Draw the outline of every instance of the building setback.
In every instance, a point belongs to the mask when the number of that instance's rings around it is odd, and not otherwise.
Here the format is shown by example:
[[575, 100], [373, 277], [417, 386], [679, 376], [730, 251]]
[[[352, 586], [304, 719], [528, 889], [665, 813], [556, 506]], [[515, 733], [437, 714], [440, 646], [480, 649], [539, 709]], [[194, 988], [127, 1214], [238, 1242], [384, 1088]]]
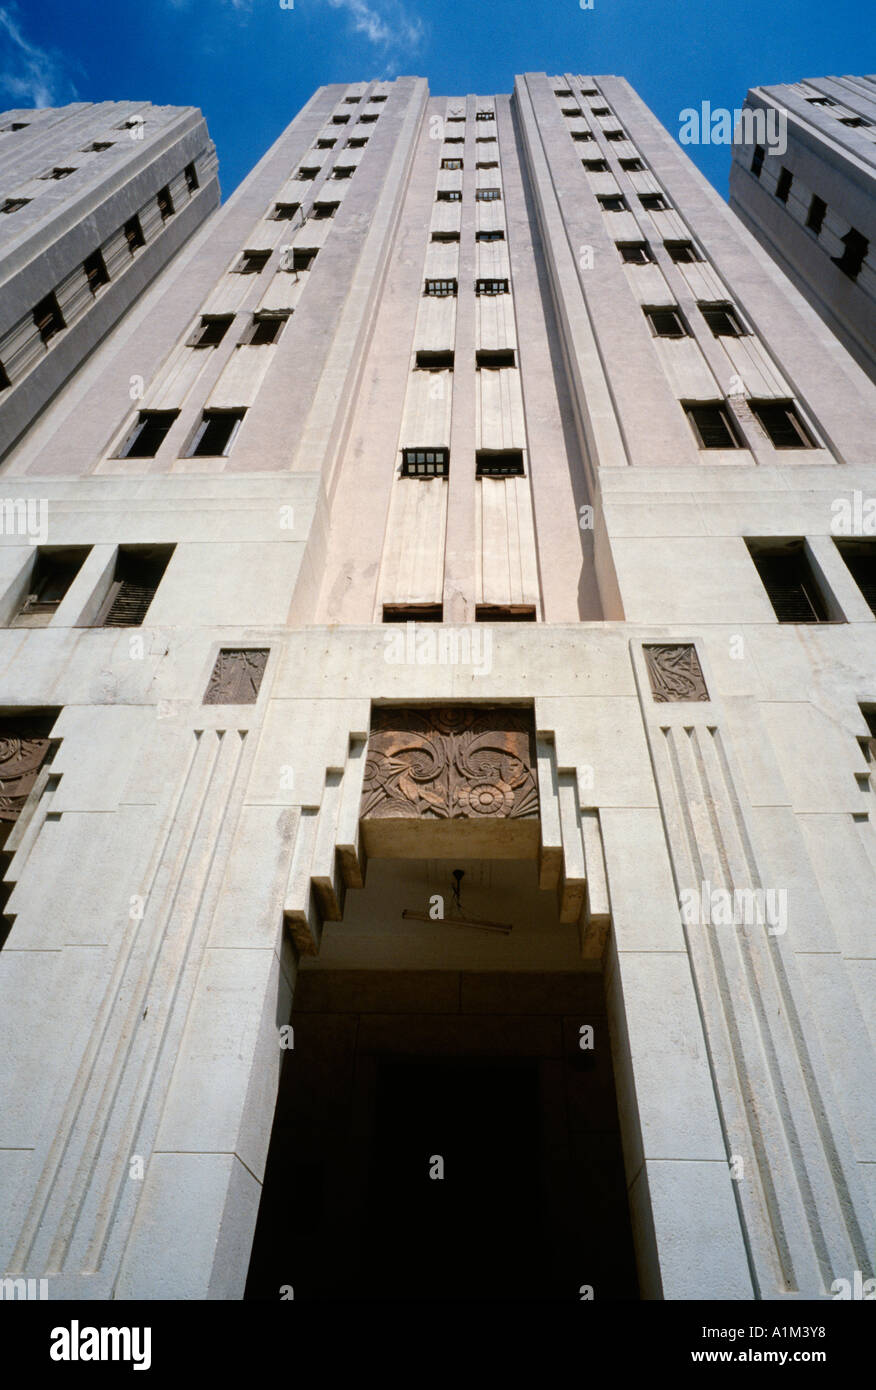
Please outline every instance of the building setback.
[[730, 206], [872, 379], [876, 379], [876, 257], [876, 79], [872, 76], [809, 79], [795, 84], [753, 88], [744, 103], [753, 112], [776, 113], [787, 131], [787, 149], [769, 149], [755, 140], [734, 147], [730, 179]]
[[160, 107], [134, 102], [75, 103], [62, 108], [8, 111], [0, 115], [0, 457], [5, 453], [220, 201], [216, 153], [201, 112], [194, 108]]
[[52, 1298], [511, 1296], [738, 1300], [830, 1297], [834, 1281], [872, 1275], [876, 1151], [873, 760], [876, 732], [874, 385], [622, 78], [534, 74], [517, 77], [513, 95], [432, 98], [422, 78], [320, 87], [223, 208], [190, 238], [4, 462], [0, 583], [7, 939], [0, 955], [0, 1270], [50, 1279]]

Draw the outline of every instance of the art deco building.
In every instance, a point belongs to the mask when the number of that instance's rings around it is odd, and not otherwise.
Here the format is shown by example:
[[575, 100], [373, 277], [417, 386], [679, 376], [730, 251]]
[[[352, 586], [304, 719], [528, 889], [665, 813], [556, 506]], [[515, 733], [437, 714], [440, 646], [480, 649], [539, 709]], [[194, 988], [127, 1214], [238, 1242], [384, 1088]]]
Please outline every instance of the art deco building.
[[730, 203], [741, 219], [868, 374], [876, 380], [876, 156], [876, 77], [818, 78], [793, 84], [756, 88], [748, 93], [746, 108], [780, 115], [787, 134], [787, 148], [773, 151], [754, 142], [734, 147], [730, 184]]
[[10, 447], [219, 202], [216, 154], [204, 120], [196, 108], [158, 107], [136, 102], [76, 103], [62, 108], [7, 111], [0, 118], [0, 455]]
[[[0, 595], [7, 938], [0, 956], [0, 1270], [75, 1298], [540, 1297], [566, 1299], [828, 1299], [837, 1280], [872, 1276], [876, 1155], [873, 739], [876, 735], [873, 384], [621, 78], [525, 74], [509, 96], [431, 97], [423, 79], [320, 88], [223, 208], [195, 233], [4, 462], [2, 488], [46, 522], [41, 542], [4, 534]], [[39, 616], [29, 606], [35, 567], [56, 577]]]

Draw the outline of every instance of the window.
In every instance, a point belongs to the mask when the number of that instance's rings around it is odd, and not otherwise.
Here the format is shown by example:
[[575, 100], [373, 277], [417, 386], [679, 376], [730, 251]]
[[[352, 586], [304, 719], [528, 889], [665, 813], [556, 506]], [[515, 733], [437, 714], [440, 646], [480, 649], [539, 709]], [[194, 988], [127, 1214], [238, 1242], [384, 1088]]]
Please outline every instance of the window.
[[248, 331], [242, 342], [247, 345], [272, 345], [278, 341], [286, 321], [287, 315], [280, 314], [255, 313]]
[[344, 99], [347, 104], [359, 104], [361, 98], [358, 96], [349, 96]]
[[811, 623], [828, 621], [829, 617], [802, 540], [786, 542], [766, 543], [754, 540], [745, 540], [750, 554], [779, 621], [791, 623]]
[[475, 143], [497, 143], [497, 137], [493, 134], [488, 135], [475, 136]]
[[55, 167], [47, 173], [41, 176], [44, 180], [60, 180], [72, 174], [76, 170], [72, 167]]
[[476, 121], [494, 121], [494, 112], [482, 110], [476, 112]]
[[501, 241], [505, 241], [505, 233], [504, 229], [492, 229], [490, 230], [482, 230], [476, 232], [476, 241], [485, 243]]
[[692, 427], [699, 446], [704, 449], [727, 449], [740, 447], [737, 434], [730, 417], [730, 412], [723, 403], [682, 403]]
[[245, 274], [259, 274], [267, 264], [271, 254], [269, 250], [246, 250], [242, 252], [241, 259], [235, 268], [236, 273]]
[[225, 315], [221, 316], [202, 316], [198, 326], [189, 341], [188, 345], [200, 348], [215, 347], [222, 341], [233, 320], [233, 315]]
[[628, 205], [624, 197], [619, 194], [597, 195], [597, 201], [604, 212], [620, 212], [628, 209]]
[[458, 170], [463, 168], [463, 160], [460, 158], [442, 158], [440, 167], [443, 169]]
[[781, 169], [777, 183], [775, 195], [778, 200], [784, 203], [787, 202], [793, 180], [793, 175], [784, 165]]
[[308, 166], [304, 167], [300, 167], [296, 175], [296, 179], [302, 181], [309, 181], [315, 179], [318, 175], [320, 171], [319, 166]]
[[536, 621], [535, 605], [508, 605], [476, 604], [476, 622], [503, 622]]
[[387, 99], [387, 95], [383, 94], [378, 94], [376, 95], [372, 95], [369, 99], [370, 102], [377, 103], [384, 103]]
[[11, 214], [19, 210], [28, 204], [32, 200], [24, 198], [11, 198], [5, 200], [0, 207], [0, 212], [7, 214]]
[[443, 606], [440, 602], [436, 604], [400, 604], [384, 605], [382, 619], [384, 623], [400, 623], [412, 621], [425, 622], [443, 622]]
[[701, 303], [699, 307], [714, 336], [740, 337], [746, 335], [746, 330], [739, 319], [734, 308], [728, 303]]
[[43, 343], [47, 344], [56, 334], [65, 328], [66, 324], [56, 297], [54, 293], [50, 293], [35, 306], [33, 313], [33, 318]]
[[300, 203], [276, 203], [273, 208], [270, 220], [289, 221], [293, 219], [300, 209]]
[[0, 392], [10, 388], [11, 382], [4, 364], [0, 361]]
[[447, 477], [449, 469], [449, 450], [445, 448], [429, 449], [404, 448], [402, 452], [402, 476], [411, 477]]
[[113, 580], [103, 604], [94, 622], [94, 626], [128, 627], [142, 625], [173, 552], [173, 546], [121, 547], [117, 556]]
[[646, 194], [641, 194], [639, 200], [642, 207], [647, 210], [652, 211], [660, 211], [667, 210], [669, 206], [664, 196], [659, 193], [648, 193]]
[[334, 147], [336, 143], [336, 138], [322, 138], [317, 140], [316, 145], [316, 149], [330, 149]]
[[508, 450], [500, 451], [478, 450], [476, 454], [476, 477], [524, 476], [523, 454], [521, 450]]
[[466, 119], [464, 115], [449, 115], [446, 119], [448, 123], [464, 123], [465, 119]]
[[820, 235], [827, 209], [827, 205], [822, 199], [813, 194], [806, 220], [806, 226], [815, 232], [816, 235]]
[[355, 166], [348, 166], [336, 165], [332, 171], [332, 178], [337, 179], [346, 179], [351, 177], [355, 171]]
[[195, 163], [191, 162], [184, 168], [184, 176], [189, 193], [194, 193], [199, 187], [199, 181], [196, 169]]
[[562, 113], [565, 117], [570, 118], [580, 117], [583, 116], [583, 112], [580, 107], [574, 106], [575, 107], [562, 108]]
[[206, 410], [193, 438], [187, 457], [216, 457], [227, 456], [238, 432], [245, 413], [244, 409]]
[[145, 125], [145, 118], [139, 115], [124, 119], [124, 121], [115, 129], [122, 130], [128, 130], [137, 128]]
[[509, 293], [509, 283], [508, 279], [481, 278], [476, 280], [475, 285], [475, 289], [476, 295], [494, 295]]
[[839, 122], [850, 128], [866, 128], [871, 126], [871, 122], [861, 117], [841, 117]]
[[456, 296], [457, 292], [457, 283], [456, 279], [429, 279], [425, 280], [424, 294], [428, 296], [439, 297]]
[[60, 550], [38, 549], [26, 596], [11, 626], [37, 627], [46, 625], [57, 610], [79, 571], [91, 547], [77, 547]]
[[813, 447], [813, 441], [799, 417], [793, 403], [789, 401], [764, 401], [750, 400], [749, 405], [752, 412], [770, 439], [775, 448], [780, 449]]
[[476, 353], [476, 363], [477, 369], [488, 369], [513, 368], [516, 364], [516, 354], [514, 349], [478, 349]]
[[114, 142], [100, 141], [96, 141], [84, 148], [83, 152], [101, 152], [109, 148], [111, 148]]
[[435, 371], [440, 370], [453, 370], [454, 364], [454, 352], [450, 350], [442, 351], [422, 350], [416, 352], [416, 369]]
[[608, 172], [609, 166], [605, 159], [588, 159], [586, 158], [582, 160], [583, 167], [589, 172]]
[[326, 220], [332, 218], [335, 214], [339, 206], [338, 202], [321, 201], [313, 203], [311, 214], [312, 218], [316, 220]]
[[135, 251], [145, 245], [145, 239], [139, 218], [135, 215], [124, 224], [124, 233], [129, 250], [132, 256], [137, 252]]
[[809, 104], [820, 106], [831, 107], [836, 105], [835, 101], [827, 97], [810, 97], [806, 99]]
[[627, 172], [632, 172], [643, 171], [645, 166], [640, 158], [636, 157], [626, 157], [620, 159], [620, 167]]
[[318, 248], [311, 248], [302, 247], [298, 248], [293, 248], [291, 269], [297, 272], [310, 270], [318, 253]]
[[646, 264], [653, 261], [653, 256], [647, 242], [628, 242], [616, 243], [623, 262], [629, 264]]
[[476, 169], [491, 169], [498, 168], [499, 164], [498, 160], [493, 160], [489, 161], [476, 161]]
[[759, 145], [755, 145], [750, 168], [755, 177], [760, 178], [765, 155], [765, 148]]
[[110, 277], [103, 257], [99, 249], [98, 249], [83, 261], [83, 270], [87, 279], [92, 294], [96, 295], [100, 287], [109, 283]]
[[165, 411], [140, 411], [136, 425], [124, 442], [118, 454], [119, 458], [154, 458], [179, 413], [176, 409]]
[[359, 118], [357, 123], [374, 123], [378, 118], [378, 113], [370, 113], [368, 114], [362, 114]]
[[572, 96], [572, 92], [571, 89], [555, 89], [554, 94], [557, 98], [568, 98]]
[[688, 241], [667, 241], [663, 244], [673, 263], [689, 263], [696, 262], [701, 259], [692, 242]]
[[431, 241], [439, 243], [455, 243], [460, 241], [460, 233], [457, 231], [433, 231], [431, 234]]
[[578, 130], [571, 132], [573, 140], [580, 142], [586, 142], [593, 141], [594, 138], [591, 132], [587, 131], [581, 131]]
[[581, 95], [586, 97], [599, 96], [600, 94], [597, 88], [589, 88], [587, 89], [581, 89]]
[[842, 239], [845, 249], [841, 256], [831, 258], [841, 271], [852, 279], [857, 278], [869, 249], [869, 240], [852, 227]]
[[453, 136], [451, 137], [445, 137], [444, 144], [465, 144], [465, 136]]
[[10, 132], [19, 131], [28, 127], [29, 123], [23, 122], [13, 122], [8, 125], [1, 128], [3, 132]]
[[872, 611], [876, 614], [876, 543], [869, 540], [857, 540], [835, 539], [835, 543], [854, 580]]
[[163, 221], [167, 220], [173, 215], [175, 211], [169, 188], [166, 186], [160, 190], [156, 196], [157, 206]]
[[332, 123], [335, 124], [342, 125], [348, 123], [349, 119], [349, 114], [337, 114], [332, 117]]
[[606, 140], [614, 142], [623, 141], [626, 139], [625, 132], [621, 129], [614, 129], [616, 130], [605, 131], [603, 132]]
[[656, 307], [654, 308], [645, 308], [644, 312], [649, 322], [653, 336], [675, 338], [689, 336], [685, 324], [678, 307]]
[[350, 149], [359, 148], [363, 148], [367, 145], [369, 136], [359, 136], [348, 139], [345, 147]]
[[461, 191], [450, 189], [439, 189], [436, 194], [436, 201], [451, 202], [457, 202], [461, 201]]

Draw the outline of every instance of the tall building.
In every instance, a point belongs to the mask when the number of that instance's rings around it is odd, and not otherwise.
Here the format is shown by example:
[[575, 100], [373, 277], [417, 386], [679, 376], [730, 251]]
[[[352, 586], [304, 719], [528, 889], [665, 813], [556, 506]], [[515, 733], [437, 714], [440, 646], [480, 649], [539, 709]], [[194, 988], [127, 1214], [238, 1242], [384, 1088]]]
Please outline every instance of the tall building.
[[780, 121], [786, 136], [772, 150], [754, 139], [734, 147], [730, 181], [730, 204], [746, 225], [871, 378], [876, 380], [876, 213], [876, 77], [816, 78], [793, 84], [754, 88], [747, 94], [746, 109]]
[[[872, 1276], [876, 1117], [873, 998], [876, 868], [871, 771], [876, 735], [873, 384], [621, 77], [518, 76], [513, 95], [432, 98], [423, 79], [320, 87], [226, 205], [195, 233], [4, 463], [4, 491], [43, 532], [3, 538], [0, 578], [7, 938], [0, 956], [0, 1271], [51, 1281], [51, 1298], [504, 1297], [694, 1299], [831, 1298], [836, 1281]], [[37, 629], [21, 625], [36, 573], [55, 576]]]
[[76, 103], [62, 108], [6, 111], [0, 118], [0, 457], [11, 446], [219, 202], [216, 153], [201, 114], [196, 108], [157, 107], [145, 102]]

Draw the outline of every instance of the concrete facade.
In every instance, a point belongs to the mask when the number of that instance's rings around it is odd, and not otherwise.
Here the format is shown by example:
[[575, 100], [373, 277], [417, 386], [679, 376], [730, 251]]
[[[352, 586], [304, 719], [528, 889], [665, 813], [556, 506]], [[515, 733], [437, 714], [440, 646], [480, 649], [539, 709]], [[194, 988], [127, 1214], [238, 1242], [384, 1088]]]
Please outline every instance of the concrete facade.
[[[744, 108], [773, 120], [779, 115], [788, 134], [785, 152], [766, 147], [760, 171], [755, 155], [756, 139], [734, 146], [730, 180], [730, 206], [872, 379], [876, 379], [876, 350], [873, 345], [876, 311], [876, 77], [823, 77], [790, 84], [755, 88], [748, 92]], [[842, 268], [849, 234], [853, 234], [851, 265]]]
[[[0, 117], [0, 361], [3, 373], [0, 397], [0, 456], [6, 452], [219, 203], [218, 160], [203, 117], [196, 108], [161, 107], [135, 102], [75, 103], [62, 108], [5, 111]], [[41, 333], [34, 311], [52, 295], [61, 318], [56, 331]], [[162, 212], [157, 195], [165, 190], [169, 200]]]
[[[495, 1011], [482, 995], [525, 975], [528, 1004], [503, 1007], [588, 1024], [572, 998], [538, 1001], [538, 976], [591, 974], [598, 985], [597, 1048], [609, 1049], [640, 1295], [645, 1299], [820, 1299], [857, 1270], [872, 1276], [876, 1191], [876, 846], [871, 775], [876, 616], [836, 544], [838, 515], [863, 542], [876, 510], [872, 434], [876, 387], [620, 77], [518, 76], [512, 96], [431, 97], [423, 79], [320, 88], [225, 206], [196, 232], [5, 460], [3, 491], [48, 521], [39, 545], [88, 551], [42, 630], [13, 626], [34, 567], [34, 535], [4, 533], [0, 559], [3, 714], [51, 719], [52, 747], [5, 842], [8, 935], [0, 955], [0, 1265], [7, 1273], [50, 1278], [52, 1298], [240, 1299], [244, 1293], [265, 1171], [297, 977], [306, 973], [321, 1013]], [[454, 708], [454, 704], [515, 705], [532, 711], [540, 804], [537, 859], [471, 858], [467, 912], [515, 926], [507, 937], [403, 919], [441, 890], [452, 863], [432, 854], [424, 819], [422, 859], [365, 859], [359, 817], [373, 707]], [[780, 622], [745, 541], [800, 541], [830, 621]], [[125, 547], [173, 547], [143, 622], [96, 627]], [[396, 971], [408, 1003], [358, 1001], [350, 974]], [[777, 443], [764, 424], [771, 404], [803, 423], [800, 448]], [[700, 448], [698, 408], [719, 412], [728, 446]], [[443, 474], [406, 476], [406, 450], [450, 461]], [[164, 412], [152, 455], [131, 456], [148, 412]], [[715, 333], [701, 307], [729, 307], [742, 333]], [[658, 309], [678, 311], [685, 333], [655, 336]], [[713, 903], [758, 901], [770, 909], [727, 919]], [[245, 651], [260, 684], [222, 681]], [[215, 453], [198, 452], [205, 428], [218, 431]], [[416, 627], [381, 621], [406, 605]], [[444, 1046], [422, 1021], [420, 1051]], [[471, 979], [481, 1003], [452, 1002]], [[501, 455], [510, 471], [477, 476]], [[197, 345], [218, 318], [215, 345]]]

